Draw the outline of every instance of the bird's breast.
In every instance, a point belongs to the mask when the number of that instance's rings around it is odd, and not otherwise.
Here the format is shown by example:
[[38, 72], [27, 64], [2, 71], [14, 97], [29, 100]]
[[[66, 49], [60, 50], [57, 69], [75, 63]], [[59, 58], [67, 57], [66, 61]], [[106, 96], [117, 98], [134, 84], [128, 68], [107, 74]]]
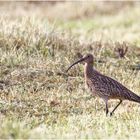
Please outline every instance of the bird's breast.
[[92, 79], [88, 79], [87, 77], [86, 81], [85, 81], [88, 88], [90, 90], [93, 95], [97, 95], [97, 94], [96, 91], [97, 93], [96, 88], [94, 84], [91, 80]]

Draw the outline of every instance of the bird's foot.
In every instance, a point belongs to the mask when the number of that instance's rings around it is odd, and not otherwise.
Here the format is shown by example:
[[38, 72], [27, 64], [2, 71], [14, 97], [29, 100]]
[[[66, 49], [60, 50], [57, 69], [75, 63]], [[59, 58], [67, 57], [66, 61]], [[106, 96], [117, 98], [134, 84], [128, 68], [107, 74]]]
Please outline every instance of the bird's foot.
[[110, 112], [109, 116], [111, 117], [113, 114], [113, 112]]
[[106, 112], [106, 117], [108, 117], [109, 112]]
[[113, 112], [108, 113], [110, 112], [106, 113], [106, 117], [109, 117], [107, 116], [111, 117], [113, 114]]

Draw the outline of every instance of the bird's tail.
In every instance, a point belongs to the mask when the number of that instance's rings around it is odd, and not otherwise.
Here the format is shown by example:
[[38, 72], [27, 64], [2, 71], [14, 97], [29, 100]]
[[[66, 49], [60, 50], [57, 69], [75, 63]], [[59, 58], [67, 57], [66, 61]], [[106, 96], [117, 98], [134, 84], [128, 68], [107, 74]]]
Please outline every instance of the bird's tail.
[[137, 95], [133, 93], [130, 94], [131, 98], [129, 100], [139, 103], [140, 103], [140, 96]]

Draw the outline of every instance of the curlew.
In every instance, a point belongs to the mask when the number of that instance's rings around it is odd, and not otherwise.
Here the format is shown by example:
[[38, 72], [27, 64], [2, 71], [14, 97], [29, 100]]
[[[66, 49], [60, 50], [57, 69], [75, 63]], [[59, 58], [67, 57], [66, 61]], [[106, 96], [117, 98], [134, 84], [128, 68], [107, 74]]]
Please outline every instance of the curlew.
[[140, 97], [133, 92], [131, 91], [120, 83], [113, 79], [109, 77], [102, 74], [94, 69], [93, 66], [94, 58], [92, 54], [87, 54], [86, 56], [82, 57], [82, 58], [71, 65], [69, 67], [67, 70], [67, 73], [69, 69], [75, 65], [81, 62], [83, 62], [85, 63], [84, 70], [85, 81], [87, 85], [90, 89], [93, 95], [97, 96], [103, 99], [105, 103], [106, 109], [106, 117], [109, 112], [108, 107], [108, 100], [111, 99], [119, 99], [119, 102], [115, 107], [110, 114], [110, 117], [122, 102], [123, 100], [127, 100], [136, 102], [140, 103]]

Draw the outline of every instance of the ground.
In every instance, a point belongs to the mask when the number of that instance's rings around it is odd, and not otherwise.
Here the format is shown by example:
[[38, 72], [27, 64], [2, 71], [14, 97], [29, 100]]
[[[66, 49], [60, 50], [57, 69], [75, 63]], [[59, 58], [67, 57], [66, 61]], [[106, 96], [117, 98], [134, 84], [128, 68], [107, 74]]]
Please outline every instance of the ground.
[[[89, 139], [93, 138], [98, 139], [128, 139], [140, 139], [140, 105], [137, 103], [126, 101], [123, 102], [112, 117], [106, 117], [105, 112], [105, 103], [99, 98], [93, 96], [85, 86], [83, 71], [83, 63], [74, 67], [66, 74], [66, 70], [71, 63], [79, 59], [79, 56], [91, 52], [94, 56], [94, 68], [102, 73], [115, 79], [137, 94], [140, 95], [140, 32], [139, 28], [140, 22], [140, 15], [139, 2], [81, 2], [40, 3], [29, 2], [21, 3], [9, 3], [1, 2], [0, 11], [0, 88], [0, 138], [20, 138], [24, 139], [39, 138], [53, 138]], [[112, 110], [118, 101], [112, 100], [109, 103], [109, 110]], [[128, 51], [124, 52], [127, 47]]]

